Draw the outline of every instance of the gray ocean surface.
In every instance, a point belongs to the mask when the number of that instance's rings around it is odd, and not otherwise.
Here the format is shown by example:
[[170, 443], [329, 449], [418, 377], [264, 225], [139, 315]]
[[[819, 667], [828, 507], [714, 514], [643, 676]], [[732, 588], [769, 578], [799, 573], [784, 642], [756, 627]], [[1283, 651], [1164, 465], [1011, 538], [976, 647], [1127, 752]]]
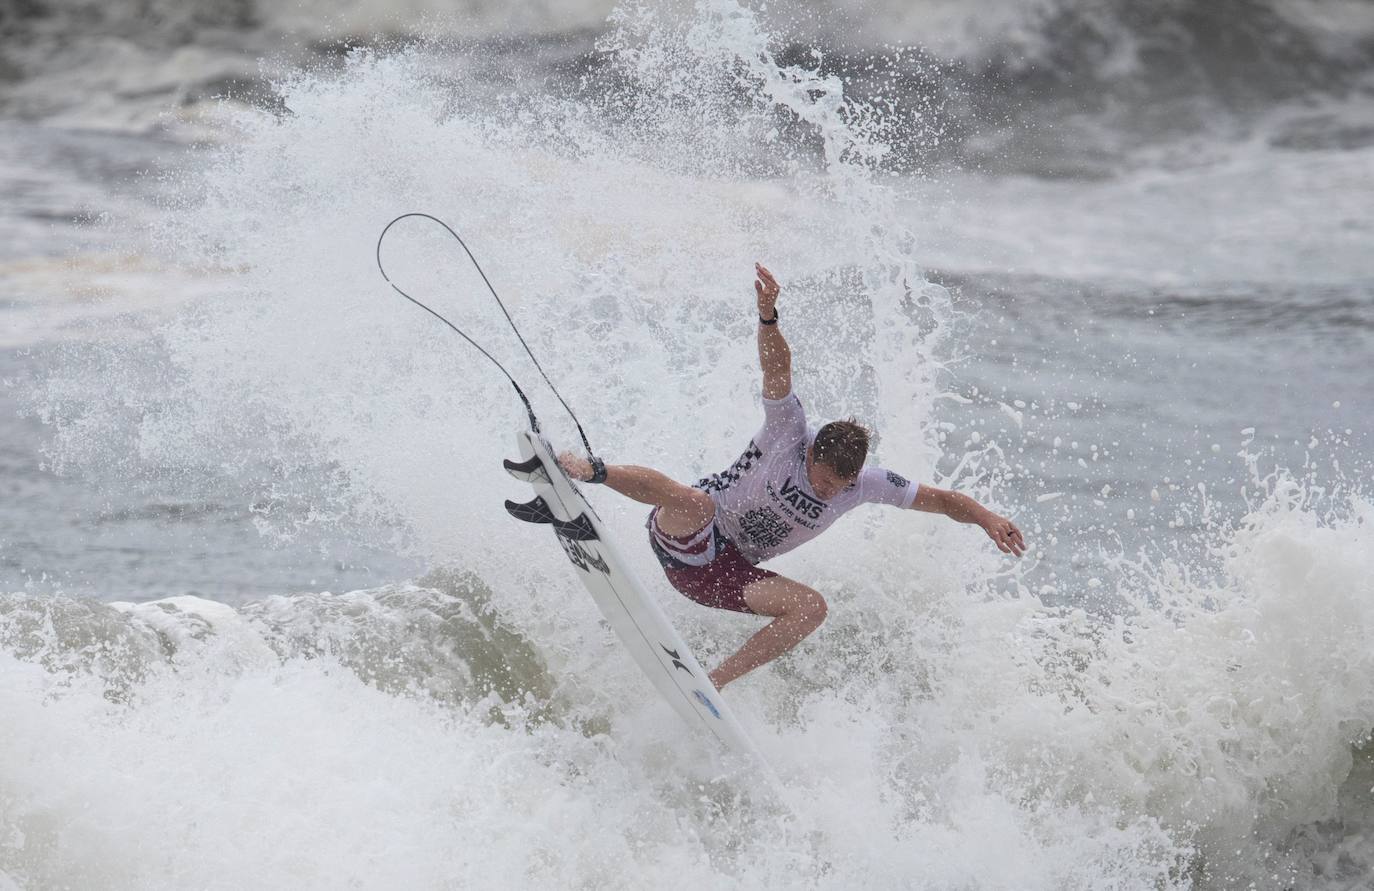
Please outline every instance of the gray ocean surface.
[[[752, 10], [734, 3], [446, 9], [359, 2], [346, 5], [24, 3], [0, 10], [0, 679], [0, 887], [337, 887], [459, 887], [553, 881], [579, 887], [635, 887], [676, 876], [718, 887], [838, 887], [1001, 888], [1370, 888], [1374, 597], [1374, 6], [1347, 2], [830, 4]], [[800, 393], [816, 417], [852, 413], [875, 422], [885, 466], [976, 494], [1019, 521], [1033, 550], [1014, 568], [973, 531], [886, 513], [863, 514], [829, 548], [781, 567], [831, 596], [833, 617], [819, 636], [735, 696], [761, 746], [800, 784], [783, 856], [764, 843], [773, 815], [732, 788], [707, 745], [682, 742], [556, 558], [500, 510], [511, 491], [496, 464], [522, 414], [493, 368], [389, 294], [370, 263], [380, 226], [407, 210], [435, 211], [459, 224], [607, 460], [658, 465], [685, 480], [729, 466], [755, 423], [749, 258], [779, 273]], [[530, 383], [538, 376], [442, 244], [416, 233], [412, 274]], [[642, 551], [636, 510], [601, 499], [645, 576], [706, 662], [730, 653], [744, 629], [673, 598]], [[535, 397], [553, 437], [574, 441], [554, 399]]]

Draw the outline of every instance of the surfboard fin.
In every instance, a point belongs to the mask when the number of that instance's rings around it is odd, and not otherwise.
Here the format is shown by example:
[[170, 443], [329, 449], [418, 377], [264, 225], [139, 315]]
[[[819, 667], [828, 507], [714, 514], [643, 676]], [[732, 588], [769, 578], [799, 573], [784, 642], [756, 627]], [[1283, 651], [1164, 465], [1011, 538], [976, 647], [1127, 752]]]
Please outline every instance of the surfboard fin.
[[536, 496], [531, 502], [520, 504], [509, 500], [505, 501], [505, 508], [516, 519], [531, 523], [542, 524], [555, 524], [561, 522], [557, 520], [548, 504], [542, 496]]
[[564, 538], [575, 541], [590, 541], [599, 540], [599, 536], [591, 521], [585, 514], [579, 514], [576, 518], [570, 521], [565, 521], [554, 519], [553, 524], [558, 535]]
[[549, 481], [548, 473], [539, 457], [535, 456], [524, 462], [516, 462], [509, 459], [503, 459], [503, 466], [508, 473], [515, 478], [526, 482], [543, 481]]
[[505, 508], [514, 518], [531, 523], [552, 525], [559, 536], [572, 541], [599, 541], [599, 536], [591, 520], [584, 513], [569, 522], [556, 517], [543, 496], [537, 496], [528, 503], [520, 504], [509, 500], [505, 501]]

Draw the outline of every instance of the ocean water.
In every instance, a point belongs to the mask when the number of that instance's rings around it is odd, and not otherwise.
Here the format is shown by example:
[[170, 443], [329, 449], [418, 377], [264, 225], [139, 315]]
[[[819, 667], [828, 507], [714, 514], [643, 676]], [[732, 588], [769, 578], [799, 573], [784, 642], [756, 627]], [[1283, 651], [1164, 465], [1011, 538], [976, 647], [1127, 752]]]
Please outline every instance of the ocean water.
[[[1374, 199], [1374, 7], [1346, 0], [1171, 2], [669, 3], [539, 5], [154, 3], [20, 3], [0, 20], [0, 888], [648, 886], [976, 889], [1353, 888], [1374, 886], [1374, 493]], [[385, 288], [373, 258], [381, 227], [409, 210], [437, 214], [461, 230], [601, 455], [691, 479], [729, 464], [759, 421], [750, 264], [762, 260], [779, 275], [798, 390], [816, 418], [855, 414], [877, 427], [877, 459], [914, 478], [967, 491], [1017, 519], [1033, 549], [1019, 563], [1000, 556], [978, 530], [925, 515], [868, 509], [775, 565], [830, 599], [827, 625], [792, 654], [730, 687], [726, 695], [786, 785], [776, 801], [675, 719], [622, 652], [547, 536], [511, 521], [499, 505], [521, 489], [500, 470], [524, 416], [507, 383], [461, 340]], [[531, 393], [549, 436], [571, 447], [576, 435], [461, 254], [438, 228], [407, 220], [387, 240], [387, 272], [498, 354]], [[707, 663], [731, 653], [758, 623], [697, 607], [669, 590], [645, 547], [639, 508], [599, 491], [594, 500], [664, 609]]]

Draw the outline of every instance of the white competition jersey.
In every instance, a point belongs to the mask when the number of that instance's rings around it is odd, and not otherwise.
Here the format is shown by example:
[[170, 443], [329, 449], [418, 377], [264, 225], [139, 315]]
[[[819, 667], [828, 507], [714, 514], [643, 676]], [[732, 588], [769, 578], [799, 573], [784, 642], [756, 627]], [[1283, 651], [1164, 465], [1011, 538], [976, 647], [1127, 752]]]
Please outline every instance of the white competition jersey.
[[876, 467], [864, 467], [857, 480], [828, 502], [820, 500], [812, 490], [806, 470], [806, 454], [817, 432], [806, 424], [805, 413], [797, 396], [792, 393], [780, 400], [764, 399], [765, 424], [742, 455], [729, 469], [699, 481], [695, 487], [707, 491], [717, 508], [715, 523], [749, 561], [755, 564], [785, 553], [820, 534], [846, 512], [863, 503], [881, 503], [903, 508], [911, 507], [919, 487], [898, 474]]

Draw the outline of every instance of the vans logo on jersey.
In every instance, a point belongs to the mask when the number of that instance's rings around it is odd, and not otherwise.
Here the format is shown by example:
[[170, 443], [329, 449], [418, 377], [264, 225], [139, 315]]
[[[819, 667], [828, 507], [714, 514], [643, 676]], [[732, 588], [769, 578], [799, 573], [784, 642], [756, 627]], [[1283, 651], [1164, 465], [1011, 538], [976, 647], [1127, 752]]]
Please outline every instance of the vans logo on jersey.
[[801, 514], [812, 519], [818, 519], [826, 507], [825, 503], [818, 500], [802, 492], [799, 486], [793, 484], [790, 476], [784, 481], [781, 491], [782, 500], [791, 505]]

